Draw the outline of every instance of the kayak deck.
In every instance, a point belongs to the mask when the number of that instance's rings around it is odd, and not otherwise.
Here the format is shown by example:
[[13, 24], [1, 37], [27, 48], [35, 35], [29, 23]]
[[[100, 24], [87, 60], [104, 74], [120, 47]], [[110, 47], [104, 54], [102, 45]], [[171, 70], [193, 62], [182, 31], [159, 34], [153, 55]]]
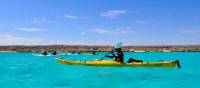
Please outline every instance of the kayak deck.
[[[77, 61], [65, 60], [60, 58], [56, 58], [54, 59], [62, 64], [71, 65], [79, 65], [94, 66], [120, 66], [124, 67], [122, 66], [127, 67], [176, 67], [177, 63], [177, 61], [171, 61], [155, 62], [136, 62], [126, 63], [122, 63], [114, 61], [107, 60], [103, 60], [99, 61], [101, 60], [84, 61]], [[179, 62], [178, 63], [179, 65]]]

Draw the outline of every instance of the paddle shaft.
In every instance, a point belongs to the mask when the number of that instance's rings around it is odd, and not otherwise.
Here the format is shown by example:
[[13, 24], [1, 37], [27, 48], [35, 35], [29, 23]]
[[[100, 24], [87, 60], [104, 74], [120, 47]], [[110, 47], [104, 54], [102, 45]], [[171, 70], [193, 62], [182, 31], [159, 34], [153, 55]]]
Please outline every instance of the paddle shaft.
[[[99, 59], [100, 61], [104, 59], [105, 57], [111, 53], [113, 54], [113, 49], [110, 53], [109, 51], [106, 55], [103, 55], [105, 56]], [[114, 54], [114, 56], [115, 56], [115, 55]]]

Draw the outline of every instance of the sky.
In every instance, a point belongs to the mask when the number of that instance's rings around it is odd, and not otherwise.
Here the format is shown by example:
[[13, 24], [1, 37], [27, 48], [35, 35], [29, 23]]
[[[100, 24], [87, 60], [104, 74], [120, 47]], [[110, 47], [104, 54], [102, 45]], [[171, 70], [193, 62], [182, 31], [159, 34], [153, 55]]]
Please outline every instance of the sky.
[[126, 45], [195, 45], [200, 44], [200, 0], [0, 0], [0, 45], [41, 45], [64, 44], [77, 45], [81, 44], [88, 45], [104, 45], [113, 44], [117, 42], [122, 42]]

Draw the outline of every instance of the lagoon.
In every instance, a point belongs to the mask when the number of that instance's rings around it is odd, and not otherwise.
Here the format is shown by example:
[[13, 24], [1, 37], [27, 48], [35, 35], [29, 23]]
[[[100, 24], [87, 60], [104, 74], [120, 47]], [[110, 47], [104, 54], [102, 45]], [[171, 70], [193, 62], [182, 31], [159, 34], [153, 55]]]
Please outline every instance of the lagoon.
[[98, 88], [162, 88], [199, 88], [200, 84], [200, 52], [125, 52], [125, 62], [130, 57], [136, 58], [145, 61], [173, 60], [179, 59], [182, 66], [182, 69], [174, 68], [160, 68], [158, 67], [154, 68], [136, 67], [138, 68], [130, 67], [100, 67], [78, 66], [74, 66], [62, 65], [53, 59], [59, 57], [72, 60], [87, 60], [101, 58], [106, 52], [98, 52], [100, 55], [93, 56], [85, 55], [51, 56], [36, 56], [31, 53], [7, 52], [4, 53], [0, 53], [0, 82], [1, 88], [93, 88], [91, 87]]

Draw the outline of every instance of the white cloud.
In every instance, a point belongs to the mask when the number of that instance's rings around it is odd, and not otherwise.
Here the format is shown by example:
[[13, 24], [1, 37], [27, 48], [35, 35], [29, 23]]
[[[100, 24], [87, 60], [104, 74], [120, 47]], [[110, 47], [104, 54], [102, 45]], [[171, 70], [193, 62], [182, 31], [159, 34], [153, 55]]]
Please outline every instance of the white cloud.
[[131, 34], [136, 33], [136, 32], [129, 28], [120, 28], [122, 29], [118, 29], [116, 30], [118, 34]]
[[116, 18], [121, 15], [126, 13], [126, 11], [124, 10], [115, 9], [117, 10], [112, 10], [101, 13], [100, 16], [108, 18]]
[[16, 36], [5, 34], [0, 34], [0, 45], [30, 45], [41, 44], [41, 42], [43, 39], [43, 38], [29, 37], [22, 37]]
[[44, 23], [48, 23], [51, 22], [47, 20], [46, 17], [42, 16], [43, 17], [38, 17], [32, 18], [32, 22], [35, 23], [40, 24]]
[[112, 31], [100, 28], [97, 28], [89, 30], [92, 32], [95, 32], [99, 34], [113, 34], [113, 32]]
[[101, 28], [96, 28], [94, 29], [89, 30], [89, 32], [94, 32], [98, 34], [110, 34], [114, 35], [123, 34], [132, 34], [136, 32], [129, 28], [119, 28], [114, 30], [110, 30]]
[[72, 15], [67, 14], [63, 16], [66, 18], [71, 19], [80, 19], [80, 17]]
[[81, 41], [67, 41], [57, 40], [55, 41], [50, 41], [46, 44], [44, 45], [78, 45], [87, 44], [85, 42]]
[[47, 43], [49, 44], [43, 44], [46, 45], [113, 45], [117, 42], [109, 41], [91, 41], [93, 42], [89, 41], [91, 42], [81, 41], [75, 41], [77, 40], [73, 41], [66, 41], [59, 40], [55, 41], [51, 41]]
[[29, 32], [38, 32], [47, 31], [45, 29], [37, 28], [25, 27], [24, 28], [20, 28], [18, 29], [24, 31]]

